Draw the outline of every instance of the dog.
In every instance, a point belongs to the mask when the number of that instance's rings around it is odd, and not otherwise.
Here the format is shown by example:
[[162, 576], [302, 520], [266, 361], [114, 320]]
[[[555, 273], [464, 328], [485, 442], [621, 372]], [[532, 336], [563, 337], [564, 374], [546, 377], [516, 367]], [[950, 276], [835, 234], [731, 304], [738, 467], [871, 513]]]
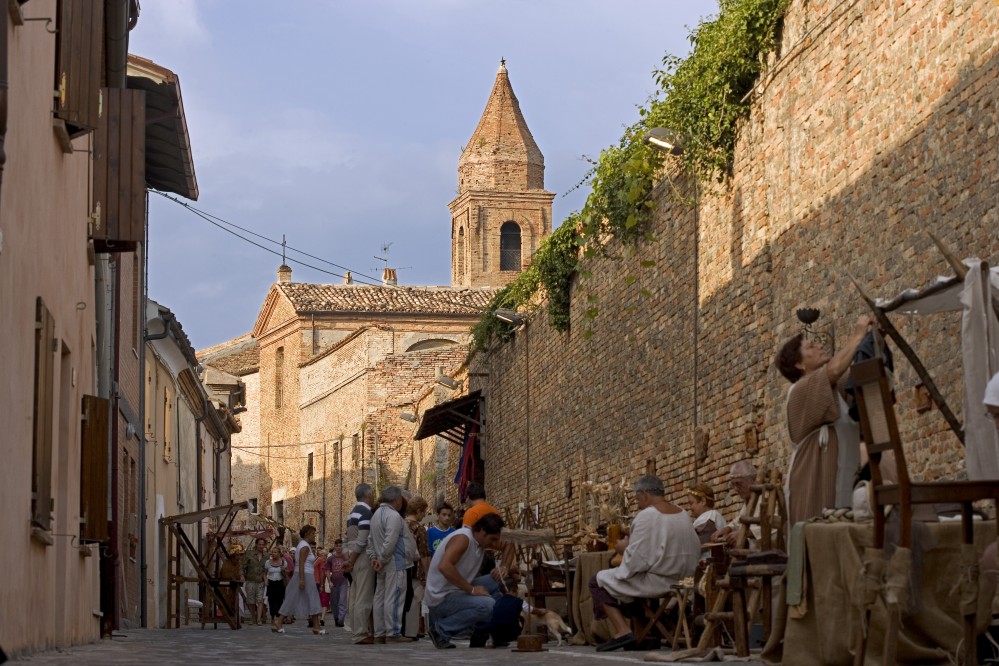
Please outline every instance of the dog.
[[530, 623], [530, 633], [537, 634], [542, 626], [547, 627], [548, 636], [550, 641], [554, 637], [558, 641], [556, 646], [561, 647], [563, 642], [563, 636], [568, 637], [573, 634], [572, 629], [568, 627], [561, 617], [553, 611], [541, 609], [533, 609], [529, 615], [525, 610], [525, 622]]

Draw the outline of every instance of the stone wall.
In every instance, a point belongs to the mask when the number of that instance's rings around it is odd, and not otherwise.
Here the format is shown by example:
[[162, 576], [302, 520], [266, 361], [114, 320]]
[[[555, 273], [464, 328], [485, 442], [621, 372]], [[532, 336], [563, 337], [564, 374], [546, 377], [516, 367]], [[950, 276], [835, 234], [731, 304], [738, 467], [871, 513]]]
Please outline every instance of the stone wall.
[[[540, 500], [560, 530], [569, 531], [576, 518], [576, 497], [568, 498], [567, 481], [620, 479], [643, 473], [650, 460], [675, 499], [686, 501], [683, 490], [695, 481], [707, 481], [723, 496], [728, 466], [743, 457], [784, 469], [789, 449], [781, 416], [787, 384], [771, 366], [776, 346], [800, 329], [794, 310], [807, 306], [821, 308], [820, 328], [841, 343], [864, 307], [847, 278], [851, 273], [875, 295], [889, 296], [949, 271], [924, 232], [933, 230], [961, 254], [999, 260], [999, 213], [994, 194], [999, 175], [996, 101], [999, 97], [999, 6], [989, 3], [926, 0], [916, 3], [798, 2], [788, 9], [780, 54], [757, 86], [750, 116], [741, 129], [732, 176], [725, 184], [682, 189], [699, 204], [691, 207], [671, 202], [673, 187], [666, 181], [657, 189], [658, 212], [653, 231], [658, 240], [631, 253], [611, 243], [608, 258], [586, 262], [593, 276], [574, 285], [571, 332], [557, 333], [548, 326], [543, 309], [512, 341], [474, 359], [472, 388], [487, 392], [487, 490], [500, 506]], [[898, 405], [912, 476], [927, 479], [961, 472], [963, 450], [937, 410], [917, 414], [913, 398], [914, 374], [899, 354]], [[961, 415], [959, 316], [938, 315], [894, 321], [927, 365], [954, 411]], [[589, 294], [598, 296], [599, 315], [587, 340], [583, 316]], [[709, 438], [702, 457], [693, 446], [698, 430]], [[646, 259], [657, 262], [651, 270], [638, 267]]]

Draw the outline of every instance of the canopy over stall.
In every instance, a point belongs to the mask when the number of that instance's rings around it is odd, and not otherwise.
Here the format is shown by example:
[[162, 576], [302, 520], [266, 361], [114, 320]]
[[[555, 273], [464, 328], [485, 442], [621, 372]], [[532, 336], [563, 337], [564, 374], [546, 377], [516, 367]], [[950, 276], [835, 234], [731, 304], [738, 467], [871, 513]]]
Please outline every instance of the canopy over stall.
[[[988, 264], [977, 259], [958, 260], [942, 242], [930, 234], [956, 274], [938, 277], [930, 284], [918, 289], [908, 289], [890, 299], [872, 300], [854, 279], [853, 282], [872, 311], [885, 334], [894, 341], [913, 367], [953, 431], [965, 446], [968, 478], [972, 480], [999, 479], [999, 434], [990, 419], [985, 417], [982, 402], [987, 381], [999, 370], [999, 270], [995, 268], [990, 270]], [[962, 312], [963, 409], [965, 424], [961, 424], [948, 406], [922, 362], [888, 318], [889, 311], [909, 315], [925, 315], [952, 312]]]

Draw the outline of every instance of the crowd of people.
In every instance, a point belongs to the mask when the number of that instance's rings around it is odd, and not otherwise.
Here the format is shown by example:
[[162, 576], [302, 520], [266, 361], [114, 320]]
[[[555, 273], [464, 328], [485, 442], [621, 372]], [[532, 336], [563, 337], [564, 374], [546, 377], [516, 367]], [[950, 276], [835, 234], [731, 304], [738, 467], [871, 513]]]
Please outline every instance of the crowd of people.
[[[252, 624], [263, 623], [268, 608], [274, 632], [284, 633], [284, 625], [305, 617], [314, 633], [324, 634], [326, 617], [350, 631], [354, 644], [366, 645], [409, 642], [427, 635], [438, 649], [454, 648], [453, 638], [468, 637], [472, 647], [508, 645], [519, 634], [522, 614], [540, 613], [514, 594], [522, 574], [514, 564], [515, 547], [502, 541], [504, 522], [498, 510], [487, 502], [482, 484], [468, 484], [466, 509], [458, 513], [447, 502], [435, 507], [436, 519], [428, 523], [428, 502], [395, 486], [385, 487], [376, 501], [372, 487], [364, 482], [355, 487], [356, 503], [348, 514], [346, 532], [326, 553], [316, 542], [316, 528], [305, 524], [294, 547], [285, 549], [259, 538], [245, 555], [237, 548], [223, 567], [224, 576], [245, 580], [245, 596]], [[668, 500], [662, 479], [649, 475], [638, 477], [631, 489], [638, 509], [627, 534], [615, 545], [622, 557], [619, 565], [596, 573], [589, 582], [595, 619], [608, 618], [613, 635], [596, 649], [606, 651], [631, 647], [635, 640], [628, 619], [640, 611], [639, 599], [660, 598], [677, 582], [694, 574], [706, 543], [736, 543], [741, 517], [747, 514], [757, 470], [748, 459], [730, 466], [728, 488], [743, 504], [731, 525], [716, 507], [715, 489], [702, 482], [689, 488], [684, 508]], [[791, 454], [785, 488], [790, 524], [819, 515], [824, 508], [849, 506], [866, 457], [856, 423], [843, 392], [847, 371], [858, 349], [872, 336], [870, 317], [860, 317], [845, 345], [833, 356], [808, 337], [796, 336], [781, 346], [774, 365], [790, 382], [786, 411]], [[986, 388], [985, 413], [999, 427], [999, 378], [997, 374]], [[748, 520], [748, 541], [760, 540], [760, 525]], [[994, 546], [985, 555], [994, 566]]]

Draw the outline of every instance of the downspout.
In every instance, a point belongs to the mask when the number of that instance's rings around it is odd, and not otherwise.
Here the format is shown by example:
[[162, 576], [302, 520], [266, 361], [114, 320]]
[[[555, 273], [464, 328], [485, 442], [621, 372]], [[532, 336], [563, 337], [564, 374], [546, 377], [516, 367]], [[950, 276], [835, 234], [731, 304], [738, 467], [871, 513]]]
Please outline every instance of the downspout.
[[[196, 434], [196, 507], [195, 511], [200, 511], [202, 507], [203, 475], [202, 436], [201, 432], [202, 426], [202, 422], [207, 415], [195, 418]], [[202, 520], [197, 521], [197, 535], [198, 537], [197, 546], [198, 554], [202, 552], [203, 524]]]
[[140, 475], [138, 481], [139, 504], [140, 508], [139, 521], [139, 583], [140, 627], [147, 627], [147, 614], [148, 592], [147, 588], [148, 572], [146, 526], [147, 522], [146, 451], [147, 442], [146, 433], [146, 399], [148, 392], [146, 374], [146, 344], [147, 326], [146, 307], [148, 295], [148, 247], [149, 225], [149, 198], [147, 190], [145, 195], [144, 232], [142, 244], [142, 266], [140, 290], [141, 296], [140, 304], [141, 342], [139, 352], [139, 371], [141, 394], [138, 408], [140, 425], [139, 458]]
[[119, 381], [120, 377], [120, 321], [119, 317], [120, 287], [120, 268], [117, 258], [109, 262], [112, 282], [111, 323], [112, 332], [111, 377], [111, 516], [109, 532], [110, 543], [106, 574], [110, 587], [107, 601], [108, 609], [104, 612], [108, 635], [113, 630], [119, 629], [119, 617], [117, 572], [120, 564], [119, 537], [119, 477], [120, 471], [118, 461], [119, 455], [119, 439], [118, 428], [120, 393]]

